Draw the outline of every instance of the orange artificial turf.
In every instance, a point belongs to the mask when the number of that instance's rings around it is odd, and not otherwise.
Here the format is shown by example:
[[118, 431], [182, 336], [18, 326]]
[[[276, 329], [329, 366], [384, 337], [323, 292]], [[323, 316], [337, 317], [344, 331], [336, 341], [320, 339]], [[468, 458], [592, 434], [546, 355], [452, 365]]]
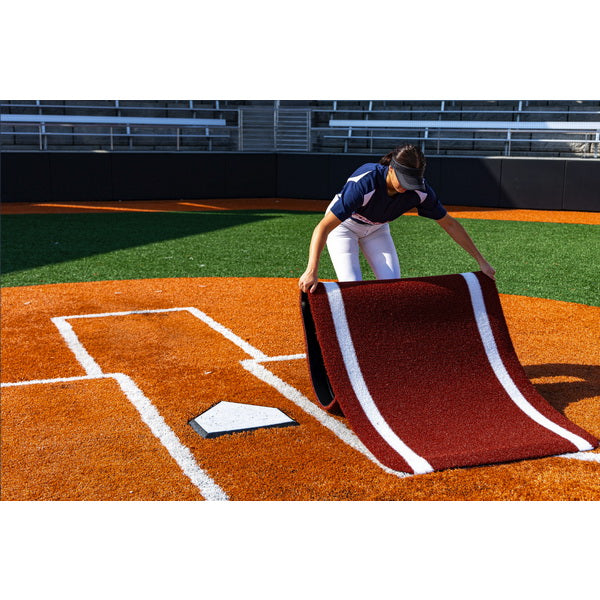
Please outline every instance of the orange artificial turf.
[[[595, 500], [600, 499], [600, 464], [556, 458], [449, 471], [404, 479], [390, 475], [344, 443], [269, 386], [250, 375], [238, 363], [246, 355], [188, 313], [72, 321], [82, 341], [105, 370], [125, 370], [145, 390], [183, 442], [233, 499], [317, 500]], [[200, 495], [144, 424], [114, 381], [105, 379], [2, 388], [2, 500], [100, 500], [104, 499], [175, 500], [201, 499]], [[2, 290], [2, 382], [80, 376], [85, 373], [49, 319], [54, 316], [181, 306], [196, 306], [270, 356], [304, 352], [295, 280], [211, 278], [88, 283], [10, 288]], [[501, 299], [516, 350], [528, 376], [552, 405], [595, 436], [600, 435], [600, 397], [599, 309], [565, 302], [501, 295]], [[264, 209], [323, 211], [329, 201], [274, 199], [124, 202], [2, 203], [1, 214], [69, 212], [142, 212]], [[186, 421], [220, 399], [277, 406], [301, 423], [300, 427], [259, 431], [205, 441], [192, 431]], [[454, 217], [570, 223], [600, 224], [600, 213], [447, 207]], [[296, 360], [266, 364], [270, 370], [314, 401], [305, 361]]]
[[[560, 458], [548, 458], [484, 467], [457, 469], [402, 479], [385, 471], [345, 443], [276, 390], [244, 370], [238, 362], [250, 356], [187, 311], [74, 320], [70, 322], [83, 345], [106, 373], [123, 372], [132, 377], [197, 461], [234, 500], [600, 500], [600, 463]], [[114, 381], [105, 379], [2, 388], [2, 500], [89, 499], [190, 500], [202, 497], [154, 437]], [[270, 357], [305, 352], [295, 279], [185, 278], [62, 284], [2, 289], [2, 382], [81, 376], [85, 373], [49, 318], [58, 316], [195, 306]], [[600, 372], [600, 308], [543, 299], [500, 295], [516, 351], [530, 378], [552, 405], [595, 436], [600, 436], [599, 384]], [[299, 427], [260, 430], [207, 440], [197, 435], [186, 422], [220, 400], [276, 406], [300, 423]], [[266, 367], [316, 403], [304, 359], [265, 363]]]
[[163, 447], [141, 420], [135, 408], [125, 399], [115, 380], [103, 379], [91, 381], [87, 380], [34, 385], [25, 389], [16, 387], [2, 389], [2, 500], [170, 500], [176, 497], [181, 500], [203, 500], [201, 494], [189, 481]]
[[[84, 202], [37, 203], [19, 202], [3, 203], [0, 207], [0, 214], [93, 213], [124, 212], [204, 211], [223, 210], [284, 210], [324, 212], [330, 200], [314, 200], [275, 198], [244, 199], [180, 200], [160, 201]], [[465, 207], [459, 206], [445, 206], [452, 216], [459, 218], [565, 223], [584, 224], [600, 224], [600, 213], [587, 212]], [[406, 214], [416, 215], [416, 209]]]

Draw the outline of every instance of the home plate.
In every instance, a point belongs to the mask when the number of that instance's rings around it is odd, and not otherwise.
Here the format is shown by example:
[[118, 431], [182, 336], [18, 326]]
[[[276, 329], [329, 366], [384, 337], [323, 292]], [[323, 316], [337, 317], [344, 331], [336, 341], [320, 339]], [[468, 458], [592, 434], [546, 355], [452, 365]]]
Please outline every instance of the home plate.
[[192, 428], [203, 437], [212, 438], [227, 434], [265, 428], [281, 427], [297, 425], [299, 424], [277, 408], [222, 401], [188, 422]]

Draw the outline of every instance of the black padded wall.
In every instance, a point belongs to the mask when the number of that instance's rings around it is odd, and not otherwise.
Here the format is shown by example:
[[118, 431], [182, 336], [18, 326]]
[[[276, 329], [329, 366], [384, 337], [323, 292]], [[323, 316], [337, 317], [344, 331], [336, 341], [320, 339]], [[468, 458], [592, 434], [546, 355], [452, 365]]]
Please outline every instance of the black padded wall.
[[502, 171], [502, 160], [496, 159], [470, 158], [453, 158], [449, 157], [438, 159], [440, 163], [438, 185], [434, 187], [441, 202], [447, 205], [491, 207], [497, 207], [502, 205], [501, 201], [500, 186]]
[[133, 154], [112, 155], [113, 184], [112, 191], [112, 200], [151, 200], [192, 198], [205, 197], [205, 194], [220, 197], [224, 195], [224, 181], [225, 167], [223, 159], [219, 156], [206, 155], [201, 158], [193, 154], [153, 154], [131, 153]]
[[566, 162], [565, 177], [565, 184], [563, 200], [563, 208], [567, 210], [592, 211], [600, 211], [600, 168], [599, 161], [575, 160], [570, 160]]
[[15, 201], [38, 202], [49, 202], [54, 200], [50, 172], [50, 154], [44, 153], [0, 153], [0, 180], [1, 200], [7, 202]]
[[232, 198], [277, 197], [277, 155], [272, 153], [244, 153], [234, 154], [223, 154], [225, 165], [225, 171], [223, 178], [225, 187], [224, 195], [219, 197]]
[[327, 199], [330, 194], [329, 187], [329, 160], [323, 160], [318, 154], [311, 154], [300, 157], [294, 154], [279, 154], [277, 162], [277, 196], [283, 198]]
[[502, 164], [500, 205], [515, 208], [544, 209], [562, 209], [565, 166], [566, 160], [540, 159], [503, 159]]
[[[338, 192], [355, 169], [365, 162], [379, 162], [380, 155], [344, 154], [238, 153], [80, 153], [5, 152], [0, 155], [1, 165], [2, 201], [40, 202], [123, 200], [199, 199], [277, 197], [329, 200]], [[600, 211], [600, 160], [451, 157], [429, 157], [426, 177], [443, 203], [448, 205]]]
[[184, 153], [174, 154], [133, 154], [113, 155], [113, 200], [159, 199], [197, 199], [251, 197], [276, 197], [276, 154]]
[[53, 202], [68, 201], [99, 201], [112, 198], [112, 163], [110, 155], [103, 153], [76, 153], [65, 155], [57, 153], [48, 154], [50, 163], [51, 183], [50, 196]]

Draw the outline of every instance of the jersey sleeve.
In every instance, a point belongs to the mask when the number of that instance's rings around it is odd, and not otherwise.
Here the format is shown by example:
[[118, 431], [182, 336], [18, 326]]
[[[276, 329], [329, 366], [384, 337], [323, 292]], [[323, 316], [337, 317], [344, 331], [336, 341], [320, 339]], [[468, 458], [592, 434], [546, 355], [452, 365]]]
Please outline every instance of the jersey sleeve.
[[346, 183], [330, 207], [331, 212], [339, 219], [343, 221], [348, 218], [364, 204], [366, 196], [373, 191], [375, 185], [374, 172], [366, 172], [363, 176], [350, 178]]
[[438, 199], [434, 190], [427, 184], [426, 190], [427, 192], [427, 196], [423, 202], [417, 207], [418, 214], [423, 217], [438, 220], [444, 217], [447, 213], [447, 211]]

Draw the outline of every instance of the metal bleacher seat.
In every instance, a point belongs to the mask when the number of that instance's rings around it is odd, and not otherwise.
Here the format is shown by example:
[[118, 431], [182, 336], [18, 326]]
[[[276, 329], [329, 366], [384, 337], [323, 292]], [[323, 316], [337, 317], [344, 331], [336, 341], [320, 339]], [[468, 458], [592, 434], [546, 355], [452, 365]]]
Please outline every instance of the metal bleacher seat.
[[0, 101], [0, 139], [5, 150], [58, 150], [87, 151], [94, 150], [167, 151], [178, 150], [201, 151], [287, 151], [380, 153], [403, 141], [418, 143], [427, 154], [452, 155], [504, 155], [598, 157], [600, 148], [600, 101], [446, 100], [100, 100], [61, 101]]
[[361, 149], [373, 149], [373, 142], [385, 141], [389, 144], [400, 139], [419, 143], [425, 151], [435, 144], [439, 152], [440, 144], [451, 144], [468, 143], [472, 152], [486, 144], [490, 147], [495, 147], [496, 151], [500, 148], [505, 155], [510, 155], [513, 145], [523, 144], [588, 144], [594, 157], [598, 158], [600, 142], [600, 121], [509, 121], [487, 120], [429, 120], [371, 119], [330, 119], [328, 124], [330, 132], [324, 134], [323, 139], [336, 139], [344, 142], [343, 151], [347, 152], [351, 142], [358, 141]]
[[[209, 148], [213, 140], [229, 139], [229, 133], [218, 133], [228, 125], [225, 118], [207, 118], [172, 116], [139, 116], [139, 114], [162, 113], [169, 111], [169, 107], [155, 109], [146, 106], [139, 110], [134, 107], [117, 101], [113, 106], [77, 106], [69, 105], [69, 109], [80, 114], [47, 114], [50, 109], [56, 110], [56, 105], [49, 107], [40, 104], [37, 114], [26, 113], [17, 105], [18, 113], [3, 112], [0, 116], [0, 122], [2, 126], [2, 136], [12, 136], [32, 140], [39, 149], [47, 149], [50, 135], [54, 145], [74, 146], [78, 140], [80, 146], [97, 144], [100, 139], [112, 149], [124, 143], [132, 148], [134, 139], [150, 143], [159, 144], [167, 139], [179, 150], [184, 140], [188, 142], [202, 140], [209, 141]], [[194, 110], [193, 105], [184, 107], [187, 113]], [[101, 112], [112, 111], [113, 115], [99, 114], [91, 114]], [[136, 111], [138, 115], [124, 114]]]

